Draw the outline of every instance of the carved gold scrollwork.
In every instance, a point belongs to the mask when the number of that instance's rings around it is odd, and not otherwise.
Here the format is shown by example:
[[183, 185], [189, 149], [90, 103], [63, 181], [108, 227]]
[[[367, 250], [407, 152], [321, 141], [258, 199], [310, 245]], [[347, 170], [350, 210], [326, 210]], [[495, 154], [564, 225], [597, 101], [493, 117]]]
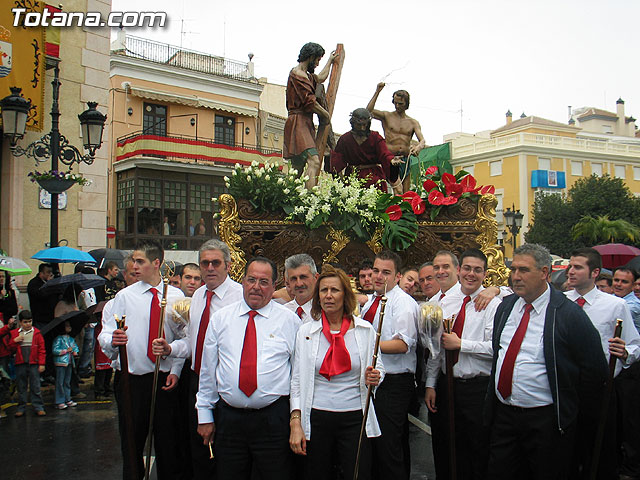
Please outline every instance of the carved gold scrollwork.
[[383, 247], [381, 242], [383, 234], [383, 228], [379, 227], [375, 231], [371, 239], [365, 243], [376, 255], [382, 251]]
[[220, 212], [219, 231], [220, 239], [229, 246], [231, 255], [232, 262], [229, 271], [230, 276], [238, 282], [242, 278], [246, 262], [244, 251], [239, 246], [242, 239], [237, 233], [240, 229], [240, 223], [236, 201], [230, 194], [222, 194], [219, 198]]
[[485, 286], [492, 285], [497, 286], [502, 285], [506, 285], [509, 274], [509, 270], [505, 266], [503, 252], [497, 244], [497, 222], [495, 219], [495, 208], [497, 205], [497, 198], [491, 194], [486, 194], [480, 198], [478, 206], [478, 213], [474, 226], [475, 230], [479, 233], [476, 238], [481, 250], [487, 255], [488, 265], [487, 276], [484, 282]]
[[326, 237], [327, 241], [331, 242], [331, 246], [329, 252], [323, 256], [323, 263], [337, 262], [337, 255], [349, 244], [350, 240], [349, 236], [342, 231], [341, 230], [337, 230], [330, 226], [327, 227], [329, 232]]

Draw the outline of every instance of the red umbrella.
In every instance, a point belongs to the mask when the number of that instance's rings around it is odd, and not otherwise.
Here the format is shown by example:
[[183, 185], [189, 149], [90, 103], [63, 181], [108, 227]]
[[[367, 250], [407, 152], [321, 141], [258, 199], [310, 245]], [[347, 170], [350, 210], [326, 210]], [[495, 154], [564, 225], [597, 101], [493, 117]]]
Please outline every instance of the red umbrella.
[[597, 245], [593, 247], [601, 254], [603, 267], [612, 269], [625, 264], [635, 257], [640, 255], [640, 249], [629, 245], [617, 243], [609, 243], [611, 244]]

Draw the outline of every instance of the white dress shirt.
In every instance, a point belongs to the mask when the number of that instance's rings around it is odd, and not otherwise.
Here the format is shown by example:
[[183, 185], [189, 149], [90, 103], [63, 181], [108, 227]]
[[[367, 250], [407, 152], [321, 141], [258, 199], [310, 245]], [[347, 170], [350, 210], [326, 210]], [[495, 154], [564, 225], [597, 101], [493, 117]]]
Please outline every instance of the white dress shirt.
[[[202, 285], [193, 293], [189, 313], [188, 337], [176, 340], [171, 343], [171, 357], [189, 358], [195, 354], [198, 335], [202, 314], [206, 305], [207, 291], [206, 285]], [[242, 285], [234, 281], [228, 276], [214, 291], [214, 294], [211, 299], [209, 313], [209, 320], [215, 311], [217, 311], [226, 306], [237, 302], [243, 300], [243, 292]], [[195, 362], [192, 362], [192, 371], [195, 367]]]
[[196, 401], [199, 423], [213, 423], [213, 409], [220, 398], [231, 407], [258, 409], [266, 407], [282, 396], [290, 395], [291, 363], [295, 348], [296, 333], [301, 323], [299, 317], [283, 306], [272, 301], [259, 310], [254, 319], [256, 331], [257, 359], [257, 389], [249, 398], [239, 389], [239, 371], [245, 333], [251, 308], [243, 300], [222, 308], [211, 316], [204, 343], [199, 386]]
[[[382, 341], [401, 339], [408, 347], [407, 352], [398, 354], [389, 354], [381, 353], [381, 357], [384, 363], [387, 374], [415, 373], [416, 363], [417, 326], [419, 307], [416, 301], [397, 285], [386, 293], [387, 299], [381, 337]], [[361, 317], [365, 317], [375, 298], [373, 294], [362, 309]], [[377, 331], [381, 307], [379, 303], [373, 322], [373, 327]]]
[[[446, 291], [444, 297], [440, 298], [442, 294], [441, 290], [434, 299], [443, 310], [443, 318], [448, 318], [453, 314], [457, 314], [464, 296], [461, 291], [461, 286], [459, 282], [456, 282], [450, 289]], [[458, 305], [458, 310], [455, 310], [455, 305]]]
[[518, 354], [515, 361], [512, 380], [512, 393], [505, 401], [498, 390], [499, 377], [507, 350], [524, 313], [526, 303], [524, 299], [520, 298], [516, 301], [503, 329], [500, 339], [500, 348], [495, 376], [495, 392], [499, 400], [506, 404], [526, 408], [545, 406], [553, 403], [545, 361], [543, 342], [543, 335], [546, 312], [550, 299], [551, 291], [547, 284], [545, 292], [532, 302], [533, 309], [531, 310], [528, 326]]
[[[470, 295], [471, 299], [465, 307], [465, 320], [461, 337], [461, 347], [457, 362], [452, 369], [454, 378], [470, 379], [479, 376], [489, 376], [491, 372], [493, 351], [492, 344], [493, 321], [497, 308], [501, 302], [496, 298], [492, 299], [485, 309], [479, 312], [475, 310], [474, 300], [485, 287], [481, 287]], [[427, 387], [435, 388], [439, 371], [446, 373], [445, 357], [444, 348], [441, 348], [436, 358], [429, 357], [427, 361]], [[458, 314], [466, 295], [462, 294], [459, 298], [457, 304], [449, 303], [447, 309], [456, 312], [452, 314]], [[450, 313], [445, 318], [450, 317]]]
[[[301, 422], [307, 441], [311, 435], [311, 427], [310, 418], [314, 396], [314, 380], [316, 361], [318, 357], [321, 337], [323, 337], [321, 321], [312, 321], [301, 326], [297, 335], [293, 374], [291, 380], [291, 395], [290, 406], [291, 410], [301, 410]], [[358, 317], [354, 317], [354, 331], [360, 359], [360, 378], [359, 382], [361, 409], [365, 409], [368, 388], [365, 383], [365, 371], [367, 366], [371, 365], [376, 337], [376, 331], [369, 322]], [[372, 398], [371, 397], [366, 427], [367, 437], [376, 437], [381, 435]], [[384, 362], [379, 355], [376, 367], [380, 372], [382, 383], [385, 373], [385, 367]]]
[[284, 304], [285, 307], [297, 314], [297, 309], [299, 306], [303, 308], [303, 313], [301, 319], [302, 323], [306, 323], [313, 320], [311, 316], [312, 300], [314, 299], [311, 299], [303, 305], [299, 305], [295, 299], [292, 300]]
[[[155, 363], [148, 358], [147, 354], [149, 335], [149, 321], [152, 298], [150, 290], [153, 286], [140, 281], [118, 292], [114, 299], [105, 306], [107, 313], [103, 310], [102, 324], [103, 328], [98, 338], [103, 352], [113, 360], [112, 367], [120, 370], [119, 353], [118, 347], [112, 346], [112, 336], [117, 327], [114, 315], [121, 319], [126, 314], [125, 324], [128, 328], [126, 332], [128, 338], [127, 349], [129, 372], [135, 375], [142, 375], [155, 372]], [[184, 360], [167, 358], [160, 361], [160, 370], [180, 376]], [[171, 319], [168, 307], [165, 312], [164, 331], [166, 340], [170, 343], [180, 336], [176, 325]], [[181, 290], [172, 286], [167, 286], [167, 306], [171, 305], [176, 301], [185, 297]], [[163, 286], [162, 282], [156, 287], [158, 302], [162, 299]]]
[[[613, 337], [617, 318], [623, 320], [621, 337], [625, 342], [625, 347], [628, 353], [627, 359], [623, 363], [622, 359], [616, 363], [615, 376], [619, 374], [623, 367], [626, 368], [636, 361], [640, 355], [640, 336], [635, 327], [627, 304], [623, 299], [599, 290], [594, 286], [589, 292], [582, 296], [586, 300], [583, 309], [600, 334], [603, 350], [608, 361], [610, 357], [608, 340]], [[575, 289], [564, 293], [570, 300], [575, 302], [581, 295]]]

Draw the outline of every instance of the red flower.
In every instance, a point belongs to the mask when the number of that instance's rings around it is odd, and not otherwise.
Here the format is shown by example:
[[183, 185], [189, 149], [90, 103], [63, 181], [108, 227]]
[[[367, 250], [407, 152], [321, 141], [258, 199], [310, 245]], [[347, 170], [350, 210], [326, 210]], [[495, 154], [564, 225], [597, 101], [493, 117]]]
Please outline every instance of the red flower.
[[457, 198], [453, 196], [448, 196], [450, 197], [444, 197], [442, 200], [442, 205], [452, 205], [456, 203], [458, 199]]
[[446, 184], [445, 188], [447, 194], [454, 197], [459, 198], [463, 191], [464, 190], [462, 185], [457, 183], [454, 183], [450, 184]]
[[418, 196], [416, 196], [411, 200], [411, 204], [413, 212], [415, 215], [419, 215], [423, 213], [426, 209], [426, 205], [423, 199]]
[[482, 195], [487, 194], [495, 194], [495, 187], [492, 185], [488, 185], [481, 188], [480, 192]]
[[428, 179], [424, 181], [423, 186], [423, 187], [426, 192], [429, 192], [438, 186], [437, 185], [433, 180]]
[[437, 190], [433, 190], [428, 196], [428, 200], [430, 204], [435, 205], [441, 205], [443, 204], [444, 194], [441, 192]]
[[463, 193], [469, 192], [473, 192], [474, 189], [476, 189], [476, 180], [473, 176], [469, 174], [462, 178], [460, 182], [463, 188]]
[[410, 203], [415, 197], [420, 198], [420, 197], [416, 192], [412, 191], [407, 191], [401, 195], [404, 200]]
[[454, 184], [456, 183], [456, 179], [454, 175], [448, 173], [444, 173], [442, 176], [442, 181], [445, 186], [449, 185], [450, 184]]
[[432, 166], [428, 168], [427, 169], [425, 172], [425, 176], [429, 176], [434, 174], [438, 171], [438, 167], [436, 166]]
[[395, 221], [399, 220], [402, 216], [402, 211], [399, 205], [390, 205], [385, 211], [389, 216], [390, 221]]

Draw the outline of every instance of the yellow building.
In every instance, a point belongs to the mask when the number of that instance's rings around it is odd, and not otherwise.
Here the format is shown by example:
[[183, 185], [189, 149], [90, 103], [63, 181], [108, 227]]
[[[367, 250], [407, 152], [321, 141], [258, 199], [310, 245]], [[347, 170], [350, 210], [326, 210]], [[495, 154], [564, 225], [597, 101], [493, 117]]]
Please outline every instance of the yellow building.
[[[504, 230], [503, 210], [512, 207], [524, 214], [523, 226], [516, 241], [517, 245], [521, 245], [531, 217], [536, 191], [564, 193], [580, 178], [595, 174], [599, 176], [606, 174], [622, 179], [634, 194], [640, 195], [640, 138], [635, 137], [635, 119], [624, 116], [624, 101], [618, 100], [616, 113], [590, 108], [578, 109], [567, 124], [532, 116], [523, 116], [513, 122], [511, 112], [507, 112], [506, 124], [493, 131], [480, 132], [474, 135], [461, 133], [446, 135], [444, 140], [451, 143], [451, 162], [455, 170], [464, 169], [473, 174], [480, 184], [494, 184], [498, 201], [497, 217], [500, 233]], [[505, 254], [509, 258], [512, 253], [511, 234], [505, 236]]]
[[[108, 113], [109, 28], [89, 28], [67, 27], [38, 32], [42, 27], [14, 28], [8, 23], [12, 4], [4, 1], [0, 21], [4, 44], [11, 44], [13, 55], [13, 71], [7, 76], [0, 79], [0, 99], [8, 95], [10, 86], [20, 87], [37, 109], [39, 121], [35, 124], [30, 117], [27, 123], [28, 130], [18, 146], [25, 149], [51, 131], [51, 120], [53, 65], [59, 64], [60, 93], [59, 108], [61, 113], [59, 129], [62, 135], [84, 155], [78, 115], [87, 109], [86, 101], [97, 101], [100, 112]], [[35, 170], [44, 171], [52, 169], [50, 157], [38, 164], [31, 157], [14, 155], [8, 139], [0, 136], [1, 147], [0, 222], [0, 247], [12, 256], [25, 259], [36, 272], [39, 261], [29, 259], [33, 254], [47, 246], [50, 238], [50, 194], [29, 180], [28, 173]], [[73, 171], [92, 181], [88, 186], [74, 186], [59, 196], [58, 231], [59, 242], [85, 251], [106, 246], [107, 167], [110, 150], [108, 126], [105, 126], [104, 142], [92, 164], [73, 164]], [[64, 12], [100, 11], [105, 17], [111, 9], [111, 0], [94, 0], [88, 5], [87, 0], [70, 0], [64, 4]], [[45, 5], [41, 2], [27, 2], [27, 11], [38, 11]], [[30, 71], [26, 80], [15, 75], [23, 65]], [[31, 85], [37, 83], [40, 94], [28, 93]], [[29, 276], [17, 278], [19, 283], [24, 284], [29, 280]], [[48, 50], [53, 41], [56, 48], [55, 54]], [[66, 166], [60, 163], [59, 170], [68, 170]], [[21, 39], [23, 34], [29, 36], [28, 40]], [[66, 266], [62, 273], [71, 273]]]
[[250, 53], [248, 62], [239, 62], [127, 35], [122, 30], [112, 45], [110, 61], [110, 113], [111, 138], [114, 147], [111, 159], [110, 196], [107, 221], [116, 229], [116, 239], [109, 245], [127, 249], [143, 238], [160, 238], [166, 248], [181, 250], [197, 250], [202, 242], [215, 234], [213, 216], [216, 204], [211, 201], [225, 191], [223, 176], [229, 175], [235, 164], [281, 160], [282, 136], [286, 112], [284, 108], [284, 88], [255, 78]]

